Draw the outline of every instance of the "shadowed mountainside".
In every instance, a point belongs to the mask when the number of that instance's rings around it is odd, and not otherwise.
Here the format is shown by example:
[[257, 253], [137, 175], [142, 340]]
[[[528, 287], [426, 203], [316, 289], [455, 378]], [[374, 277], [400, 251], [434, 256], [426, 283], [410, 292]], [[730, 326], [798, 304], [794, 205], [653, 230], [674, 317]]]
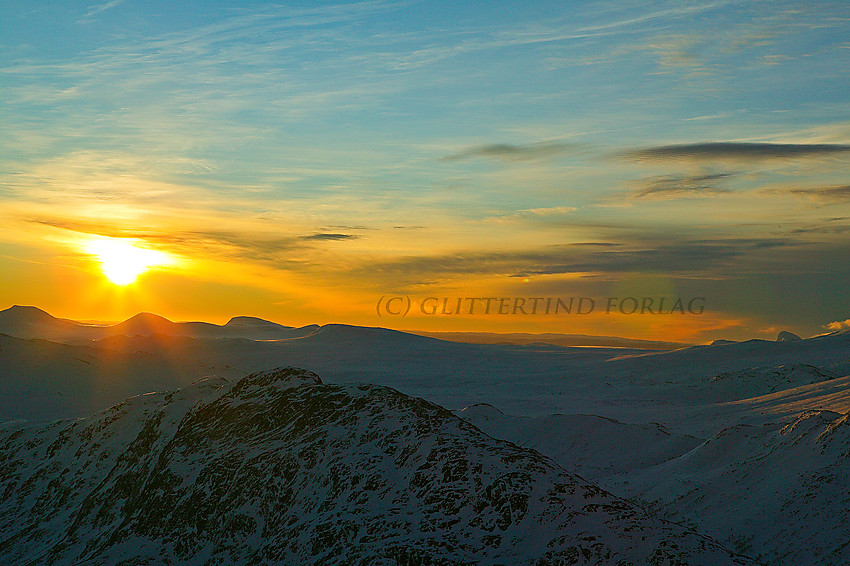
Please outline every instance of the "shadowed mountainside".
[[138, 396], [89, 418], [43, 424], [7, 423], [0, 430], [0, 494], [0, 555], [5, 563], [28, 565], [49, 563], [104, 564], [131, 563], [210, 564], [560, 564], [564, 563], [749, 564], [711, 540], [647, 516], [644, 511], [567, 472], [539, 453], [493, 439], [437, 405], [376, 385], [323, 385], [316, 375], [293, 367], [252, 374], [234, 383], [210, 379], [178, 391]]

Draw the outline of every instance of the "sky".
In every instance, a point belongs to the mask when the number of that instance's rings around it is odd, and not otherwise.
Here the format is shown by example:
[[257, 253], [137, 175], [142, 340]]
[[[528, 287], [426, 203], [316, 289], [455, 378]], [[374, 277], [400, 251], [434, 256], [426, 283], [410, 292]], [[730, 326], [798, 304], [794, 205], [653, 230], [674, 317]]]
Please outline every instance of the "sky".
[[[244, 314], [291, 325], [332, 322], [431, 331], [550, 332], [703, 342], [715, 339], [773, 338], [780, 329], [808, 336], [850, 327], [850, 7], [846, 2], [660, 1], [540, 2], [171, 2], [127, 0], [42, 2], [3, 0], [0, 15], [0, 305], [33, 304], [58, 316], [87, 320], [119, 320], [145, 310], [177, 320], [223, 321]], [[531, 313], [527, 305], [585, 297], [590, 312]], [[686, 308], [695, 297], [704, 310]]]

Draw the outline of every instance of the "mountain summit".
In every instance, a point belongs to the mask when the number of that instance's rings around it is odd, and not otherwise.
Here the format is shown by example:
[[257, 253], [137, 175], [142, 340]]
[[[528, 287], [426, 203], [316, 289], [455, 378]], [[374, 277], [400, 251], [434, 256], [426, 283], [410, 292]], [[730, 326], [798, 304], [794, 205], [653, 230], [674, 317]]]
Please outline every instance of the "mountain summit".
[[778, 335], [776, 341], [779, 342], [795, 342], [803, 340], [801, 337], [795, 334], [788, 331], [781, 331]]
[[87, 327], [84, 324], [69, 320], [57, 318], [34, 306], [25, 306], [15, 305], [7, 309], [0, 311], [0, 333], [3, 333], [24, 338], [33, 338], [54, 339], [58, 336], [71, 335]]
[[140, 313], [111, 328], [111, 334], [124, 334], [130, 336], [136, 335], [163, 334], [168, 334], [174, 332], [175, 323], [161, 316], [151, 313]]
[[270, 330], [291, 329], [292, 327], [281, 325], [261, 318], [248, 316], [237, 316], [232, 318], [226, 323], [225, 327], [246, 327], [256, 329], [266, 329]]
[[4, 323], [37, 323], [50, 322], [59, 320], [43, 310], [33, 306], [28, 306], [15, 305], [0, 312], [0, 320]]

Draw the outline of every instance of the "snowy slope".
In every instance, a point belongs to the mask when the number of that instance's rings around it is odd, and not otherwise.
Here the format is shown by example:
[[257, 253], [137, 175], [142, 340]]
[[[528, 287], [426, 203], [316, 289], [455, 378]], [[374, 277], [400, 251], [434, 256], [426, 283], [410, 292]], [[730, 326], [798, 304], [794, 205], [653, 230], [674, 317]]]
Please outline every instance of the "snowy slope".
[[770, 564], [804, 564], [845, 565], [850, 563], [850, 532], [846, 523], [846, 511], [850, 506], [850, 415], [816, 410], [802, 413], [796, 419], [762, 426], [737, 425], [723, 430], [695, 450], [661, 465], [603, 479], [601, 485], [642, 500], [655, 502], [664, 516], [684, 521], [742, 551], [754, 555]]
[[181, 356], [182, 343], [176, 339], [167, 346], [140, 349], [127, 346], [125, 337], [108, 338], [104, 343], [82, 346], [67, 345], [41, 340], [24, 340], [0, 334], [0, 421], [19, 418], [32, 419], [47, 419], [83, 416], [117, 403], [130, 396], [157, 390], [178, 388], [210, 374], [229, 375], [225, 369], [206, 363], [202, 348], [195, 355]]
[[563, 466], [589, 479], [595, 480], [608, 475], [645, 469], [654, 466], [685, 454], [705, 441], [692, 436], [672, 434], [658, 423], [628, 424], [595, 415], [554, 415], [530, 417], [521, 417], [504, 413], [489, 404], [477, 404], [455, 413], [492, 437], [506, 439], [521, 446], [532, 448], [551, 457]]
[[569, 473], [536, 452], [492, 439], [439, 406], [375, 385], [323, 385], [313, 373], [287, 368], [250, 375], [234, 384], [208, 380], [179, 391], [140, 396], [89, 418], [45, 424], [7, 423], [0, 430], [0, 562], [20, 564], [364, 564], [746, 564], [748, 560], [734, 556], [709, 539], [647, 516], [642, 510]]
[[[714, 432], [707, 441], [670, 433], [655, 423], [625, 424], [589, 415], [553, 415], [545, 417], [519, 417], [505, 414], [490, 406], [471, 406], [457, 413], [491, 435], [516, 442], [549, 455], [561, 465], [599, 483], [604, 488], [633, 499], [659, 512], [660, 517], [690, 525], [729, 547], [770, 564], [850, 565], [850, 537], [845, 517], [850, 504], [850, 468], [850, 377], [823, 380], [761, 396], [713, 406], [714, 415], [692, 414], [694, 418], [721, 423], [742, 415], [758, 424], [737, 423]], [[742, 373], [745, 382], [758, 374], [767, 380], [754, 386], [772, 388], [777, 374], [772, 371]], [[799, 373], [803, 382], [819, 373], [807, 368]], [[843, 412], [829, 411], [823, 407], [841, 408]]]
[[[289, 364], [316, 370], [333, 382], [367, 382], [387, 385], [458, 409], [502, 391], [515, 395], [517, 378], [537, 380], [541, 387], [578, 367], [582, 367], [623, 352], [619, 350], [549, 348], [545, 350], [531, 347], [461, 344], [381, 329], [328, 325], [300, 338], [270, 341], [238, 339], [199, 339], [171, 336], [115, 336], [81, 345], [54, 344], [52, 354], [45, 356], [46, 342], [0, 336], [0, 421], [9, 418], [48, 418], [82, 416], [107, 407], [133, 394], [178, 387], [211, 374], [234, 378], [275, 365]], [[104, 399], [87, 395], [92, 382], [104, 390]], [[68, 395], [77, 394], [85, 398], [68, 404]], [[21, 403], [18, 395], [29, 395], [32, 403]], [[529, 398], [524, 395], [517, 402], [527, 407]], [[531, 398], [533, 405], [540, 404], [540, 397]], [[543, 404], [539, 410], [557, 409]]]

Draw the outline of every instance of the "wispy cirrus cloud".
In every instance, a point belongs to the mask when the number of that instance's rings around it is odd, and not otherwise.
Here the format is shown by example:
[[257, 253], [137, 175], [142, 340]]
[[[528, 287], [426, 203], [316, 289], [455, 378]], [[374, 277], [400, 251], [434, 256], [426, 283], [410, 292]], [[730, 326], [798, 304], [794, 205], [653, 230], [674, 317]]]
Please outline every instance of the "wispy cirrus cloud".
[[655, 199], [662, 200], [689, 197], [703, 197], [727, 193], [731, 190], [721, 186], [721, 183], [733, 176], [733, 173], [710, 173], [712, 174], [657, 176], [637, 182], [638, 188], [631, 192], [629, 196], [636, 199]]
[[448, 161], [454, 161], [473, 158], [487, 158], [502, 161], [526, 161], [547, 159], [563, 155], [576, 147], [572, 145], [563, 143], [543, 142], [527, 145], [499, 144], [491, 144], [472, 147], [443, 157], [442, 159]]
[[561, 218], [575, 213], [578, 209], [577, 207], [567, 206], [557, 206], [555, 207], [546, 207], [523, 209], [510, 213], [485, 218], [483, 222], [490, 223], [501, 223], [514, 221], [531, 220], [547, 220], [553, 218]]
[[122, 4], [126, 0], [111, 0], [101, 4], [97, 4], [90, 6], [88, 10], [84, 16], [84, 18], [90, 18], [96, 15]]
[[519, 213], [538, 216], [560, 215], [569, 214], [575, 212], [578, 208], [569, 206], [558, 206], [556, 207], [546, 207], [525, 209], [518, 211]]
[[355, 239], [359, 238], [358, 235], [342, 233], [317, 233], [311, 235], [301, 236], [300, 240], [317, 241], [335, 241]]
[[699, 143], [666, 145], [632, 150], [619, 153], [617, 157], [631, 161], [654, 161], [685, 160], [708, 161], [728, 160], [758, 162], [767, 160], [841, 156], [850, 153], [850, 144], [806, 144], [731, 142], [703, 142]]
[[822, 202], [833, 203], [850, 201], [850, 185], [838, 185], [834, 186], [829, 186], [802, 188], [795, 188], [787, 190], [789, 193], [797, 196], [810, 197]]

